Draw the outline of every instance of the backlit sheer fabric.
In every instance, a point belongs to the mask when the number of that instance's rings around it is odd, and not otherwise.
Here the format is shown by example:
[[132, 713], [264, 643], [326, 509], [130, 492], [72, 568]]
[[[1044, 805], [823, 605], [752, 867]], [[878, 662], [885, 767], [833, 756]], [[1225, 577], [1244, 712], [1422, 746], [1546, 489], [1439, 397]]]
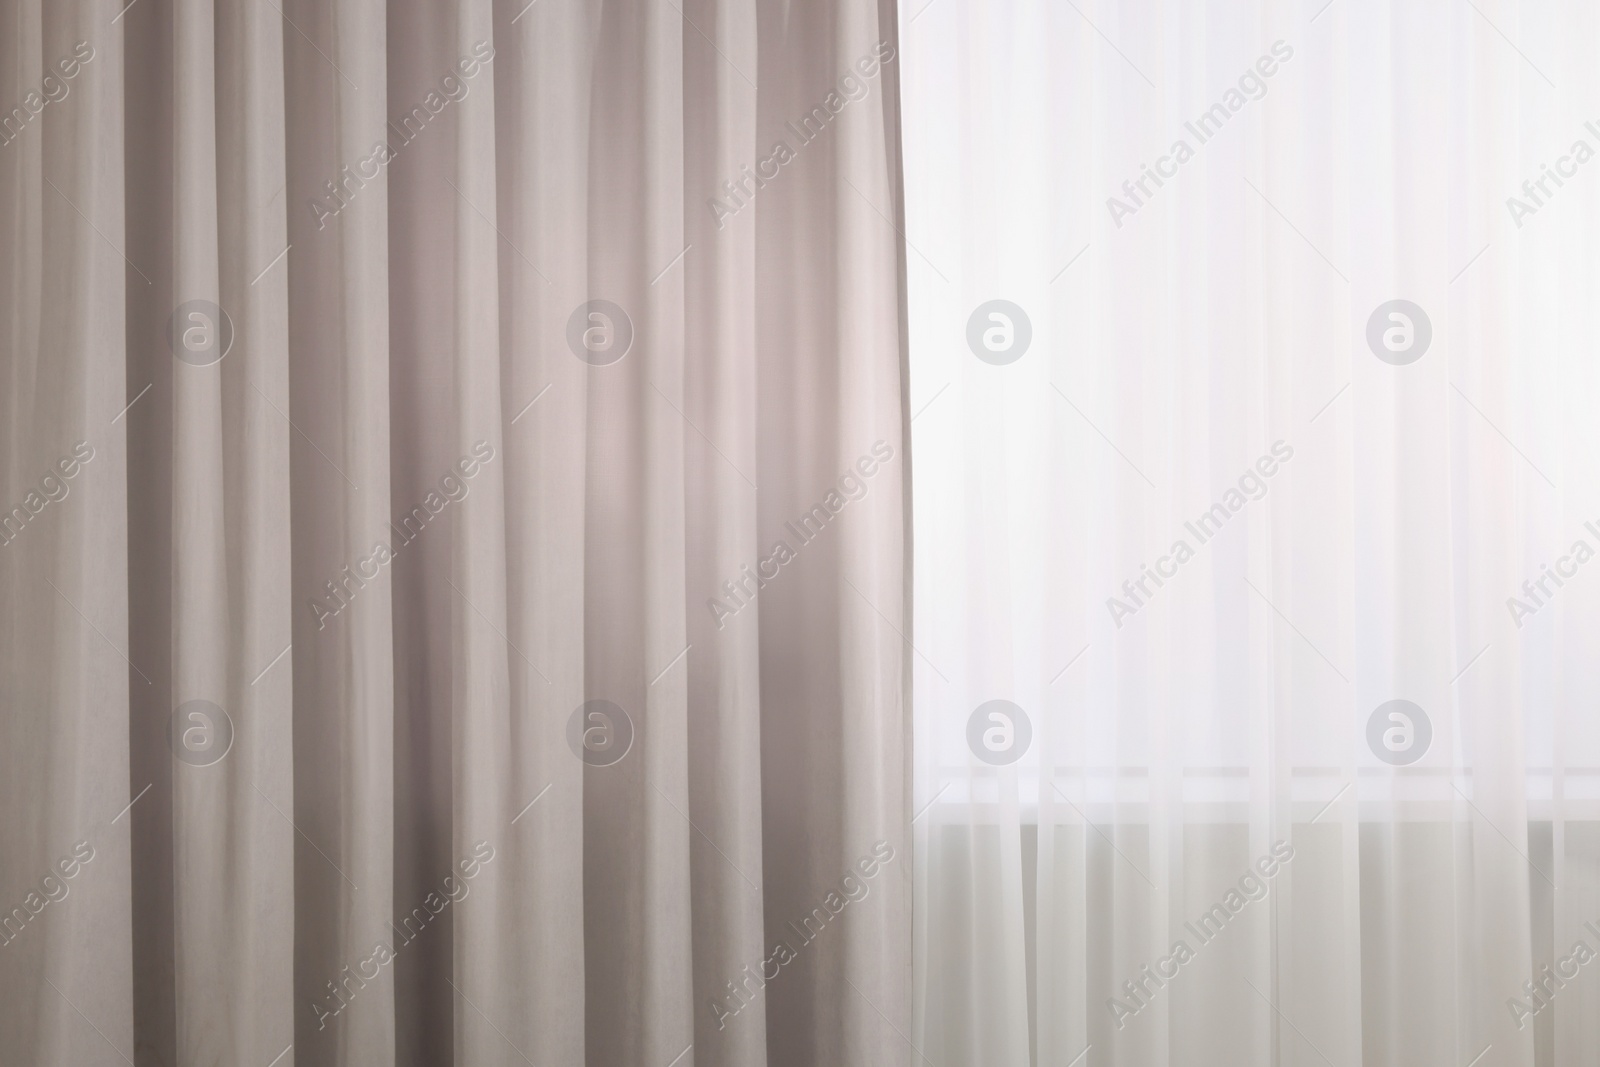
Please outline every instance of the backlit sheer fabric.
[[445, 3], [8, 0], [0, 4], [0, 154], [0, 498], [11, 522], [0, 550], [0, 910], [12, 917], [0, 949], [0, 1028], [9, 1064], [608, 1064], [909, 1064], [908, 527], [896, 16], [892, 4], [562, 1]]
[[[1596, 10], [1579, 3], [911, 3], [902, 6], [917, 563], [915, 593], [916, 1041], [928, 1064], [1172, 1064], [1588, 1064], [1600, 1048], [1600, 895], [1600, 737], [1593, 712], [1600, 602], [1596, 513], [1595, 230], [1600, 204], [1594, 129]], [[977, 715], [990, 700], [1020, 707], [1032, 732], [1024, 755], [1007, 763], [1021, 717]]]

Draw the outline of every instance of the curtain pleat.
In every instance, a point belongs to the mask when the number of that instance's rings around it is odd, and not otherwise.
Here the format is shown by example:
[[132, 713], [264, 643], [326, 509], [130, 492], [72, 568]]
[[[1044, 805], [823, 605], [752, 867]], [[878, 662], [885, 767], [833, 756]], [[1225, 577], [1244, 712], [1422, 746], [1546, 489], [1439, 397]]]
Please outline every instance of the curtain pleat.
[[460, 0], [438, 5], [350, 0], [5, 0], [0, 5], [0, 109], [21, 98], [81, 39], [95, 52], [0, 151], [2, 509], [38, 488], [45, 505], [2, 536], [0, 923], [15, 903], [25, 916], [0, 938], [0, 1027], [18, 1064], [628, 1065], [909, 1064], [909, 643], [904, 287], [894, 4]]
[[87, 1063], [133, 1047], [128, 792], [132, 687], [152, 684], [130, 665], [128, 569], [130, 498], [121, 470], [128, 457], [119, 419], [124, 404], [125, 271], [137, 277], [124, 259], [122, 56], [96, 4], [70, 3], [0, 5], [0, 186], [6, 193], [0, 216], [0, 400], [4, 513], [0, 525], [0, 744], [8, 755], [0, 781], [0, 871], [5, 872], [0, 962], [6, 969], [0, 1019], [5, 1058], [38, 1063]]

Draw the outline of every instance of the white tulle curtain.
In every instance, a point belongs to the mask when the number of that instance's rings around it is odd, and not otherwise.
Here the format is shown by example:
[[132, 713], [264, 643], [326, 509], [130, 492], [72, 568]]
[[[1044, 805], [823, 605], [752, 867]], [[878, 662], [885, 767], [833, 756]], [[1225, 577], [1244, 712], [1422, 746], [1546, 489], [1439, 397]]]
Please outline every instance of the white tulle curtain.
[[1600, 1048], [1600, 894], [1600, 725], [1593, 714], [1600, 621], [1596, 475], [1595, 226], [1600, 217], [1593, 51], [1600, 13], [1584, 3], [1199, 3], [905, 0], [902, 15], [915, 519], [915, 1016], [912, 1037], [928, 1064], [1591, 1064]]

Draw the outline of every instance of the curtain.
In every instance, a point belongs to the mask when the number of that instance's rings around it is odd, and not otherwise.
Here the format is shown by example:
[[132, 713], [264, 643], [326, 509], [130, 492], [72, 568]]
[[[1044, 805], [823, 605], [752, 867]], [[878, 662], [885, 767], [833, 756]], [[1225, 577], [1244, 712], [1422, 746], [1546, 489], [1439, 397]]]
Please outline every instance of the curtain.
[[1600, 1049], [1600, 733], [1594, 714], [1600, 605], [1594, 484], [1597, 328], [1595, 46], [1600, 14], [1588, 3], [1313, 1], [1291, 4], [909, 0], [902, 6], [915, 517], [914, 1027], [910, 1035], [926, 1064], [1580, 1065]]
[[0, 767], [0, 1026], [8, 1064], [609, 1064], [909, 1064], [909, 529], [897, 25], [892, 3], [546, 0], [379, 4], [370, 0], [5, 0], [0, 5], [0, 443]]

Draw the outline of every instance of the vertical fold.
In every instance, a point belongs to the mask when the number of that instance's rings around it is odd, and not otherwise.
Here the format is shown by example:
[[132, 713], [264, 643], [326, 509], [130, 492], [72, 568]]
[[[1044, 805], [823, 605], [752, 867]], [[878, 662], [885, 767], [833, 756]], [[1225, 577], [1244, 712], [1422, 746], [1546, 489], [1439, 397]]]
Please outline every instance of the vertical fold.
[[[464, 479], [478, 466], [474, 487], [459, 500], [448, 567], [457, 596], [451, 598], [452, 653], [453, 857], [460, 857], [452, 876], [462, 878], [505, 854], [524, 785], [513, 776], [514, 754], [508, 637], [504, 442], [502, 430], [499, 241], [495, 77], [481, 72], [477, 89], [457, 101], [454, 146], [454, 237], [453, 411], [438, 403], [437, 414], [453, 423], [452, 446], [458, 478]], [[506, 937], [523, 902], [504, 865], [472, 878], [471, 901], [463, 899], [453, 922], [453, 981], [460, 995], [455, 1008], [455, 1063], [466, 1064], [505, 1061], [529, 1044], [513, 962], [519, 945]], [[453, 85], [495, 51], [490, 0], [462, 0], [456, 6], [453, 39]]]
[[171, 716], [164, 733], [171, 750], [175, 1046], [179, 1062], [272, 1058], [291, 1044], [292, 955], [283, 931], [294, 922], [292, 827], [273, 804], [290, 807], [291, 667], [289, 661], [288, 425], [266, 399], [284, 396], [287, 383], [287, 312], [284, 252], [282, 52], [278, 26], [253, 9], [237, 18], [204, 0], [181, 0], [172, 6], [171, 306], [164, 355], [174, 361], [171, 371], [170, 628]]
[[780, 174], [753, 198], [757, 221], [756, 368], [760, 431], [755, 480], [761, 488], [757, 524], [788, 542], [790, 557], [761, 594], [760, 651], [764, 885], [768, 939], [787, 943], [794, 957], [765, 989], [769, 1063], [909, 1063], [909, 900], [903, 864], [908, 858], [908, 662], [905, 566], [906, 559], [901, 237], [903, 230], [894, 87], [898, 37], [893, 3], [809, 5], [761, 9], [759, 126], [783, 141]]
[[210, 0], [171, 0], [171, 90], [171, 295], [174, 308], [168, 331], [172, 355], [170, 546], [170, 642], [173, 766], [172, 789], [174, 995], [178, 1062], [234, 1055], [226, 1019], [233, 998], [222, 996], [228, 981], [217, 945], [229, 938], [228, 900], [237, 892], [226, 855], [234, 811], [250, 812], [235, 788], [244, 782], [238, 759], [216, 758], [226, 739], [229, 750], [238, 709], [228, 710], [231, 687], [227, 626], [230, 577], [227, 573], [223, 465], [222, 359], [231, 341], [220, 307], [214, 11]]
[[586, 1063], [584, 804], [585, 763], [568, 744], [568, 724], [585, 700], [585, 518], [588, 367], [566, 341], [569, 316], [588, 299], [587, 218], [594, 10], [590, 5], [538, 3], [527, 9], [500, 4], [495, 23], [496, 217], [499, 224], [499, 306], [505, 500], [506, 636], [514, 651], [510, 659], [510, 799], [513, 806], [495, 874], [517, 893], [502, 919], [501, 981], [522, 994], [518, 1008], [498, 1024], [534, 1063]]
[[587, 291], [568, 325], [568, 348], [587, 365], [585, 615], [585, 700], [610, 702], [583, 712], [591, 730], [630, 730], [632, 745], [618, 754], [584, 748], [584, 836], [587, 1051], [591, 1061], [643, 1066], [677, 1057], [692, 1043], [691, 852], [708, 846], [691, 825], [687, 780], [686, 675], [681, 665], [665, 670], [687, 645], [684, 574], [684, 455], [690, 428], [683, 419], [684, 319], [682, 265], [668, 269], [683, 250], [683, 36], [694, 32], [671, 4], [631, 8], [599, 4], [590, 116]]
[[0, 5], [0, 321], [0, 378], [4, 424], [0, 432], [0, 658], [0, 805], [7, 814], [0, 840], [0, 1027], [10, 1059], [62, 1066], [133, 1053], [129, 840], [128, 711], [130, 685], [144, 685], [128, 654], [128, 542], [125, 438], [117, 416], [124, 406], [125, 292], [136, 273], [124, 257], [122, 44], [99, 4], [20, 1]]
[[280, 7], [284, 18], [289, 240], [289, 380], [287, 397], [270, 399], [294, 431], [290, 456], [293, 571], [294, 792], [272, 802], [295, 827], [295, 1055], [298, 1063], [389, 1067], [395, 1060], [394, 956], [403, 950], [394, 929], [394, 672], [391, 581], [395, 548], [390, 531], [390, 468], [387, 65], [386, 12], [382, 0], [340, 0], [332, 5], [292, 0]]
[[756, 119], [759, 80], [758, 13], [751, 0], [699, 0], [684, 6], [684, 155], [684, 254], [660, 281], [683, 295], [685, 323], [683, 400], [686, 521], [685, 558], [687, 649], [665, 676], [688, 679], [688, 815], [705, 839], [690, 843], [694, 954], [692, 1013], [695, 1063], [705, 1067], [763, 1062], [767, 1043], [765, 986], [782, 973], [773, 945], [764, 941], [759, 666], [760, 590], [775, 568], [758, 534], [755, 474], [760, 425], [755, 369], [757, 207], [736, 210], [766, 182], [757, 169], [767, 153]]
[[[881, 464], [873, 484], [841, 525], [841, 561], [833, 582], [838, 593], [841, 702], [838, 719], [843, 786], [838, 849], [824, 875], [836, 867], [848, 900], [852, 873], [860, 881], [862, 857], [873, 856], [889, 865], [874, 892], [848, 913], [839, 978], [854, 996], [844, 996], [842, 1048], [827, 1059], [850, 1064], [910, 1063], [922, 1057], [909, 1043], [911, 886], [905, 877], [910, 847], [910, 592], [908, 345], [905, 333], [905, 221], [900, 149], [897, 4], [882, 0], [875, 5], [840, 3], [834, 38], [834, 90], [849, 99], [865, 56], [878, 57], [882, 89], [876, 105], [840, 114], [836, 238], [840, 243], [836, 289], [838, 299], [835, 458], [839, 471], [860, 473], [860, 456], [892, 457]], [[842, 474], [835, 483], [850, 497], [851, 486]]]

